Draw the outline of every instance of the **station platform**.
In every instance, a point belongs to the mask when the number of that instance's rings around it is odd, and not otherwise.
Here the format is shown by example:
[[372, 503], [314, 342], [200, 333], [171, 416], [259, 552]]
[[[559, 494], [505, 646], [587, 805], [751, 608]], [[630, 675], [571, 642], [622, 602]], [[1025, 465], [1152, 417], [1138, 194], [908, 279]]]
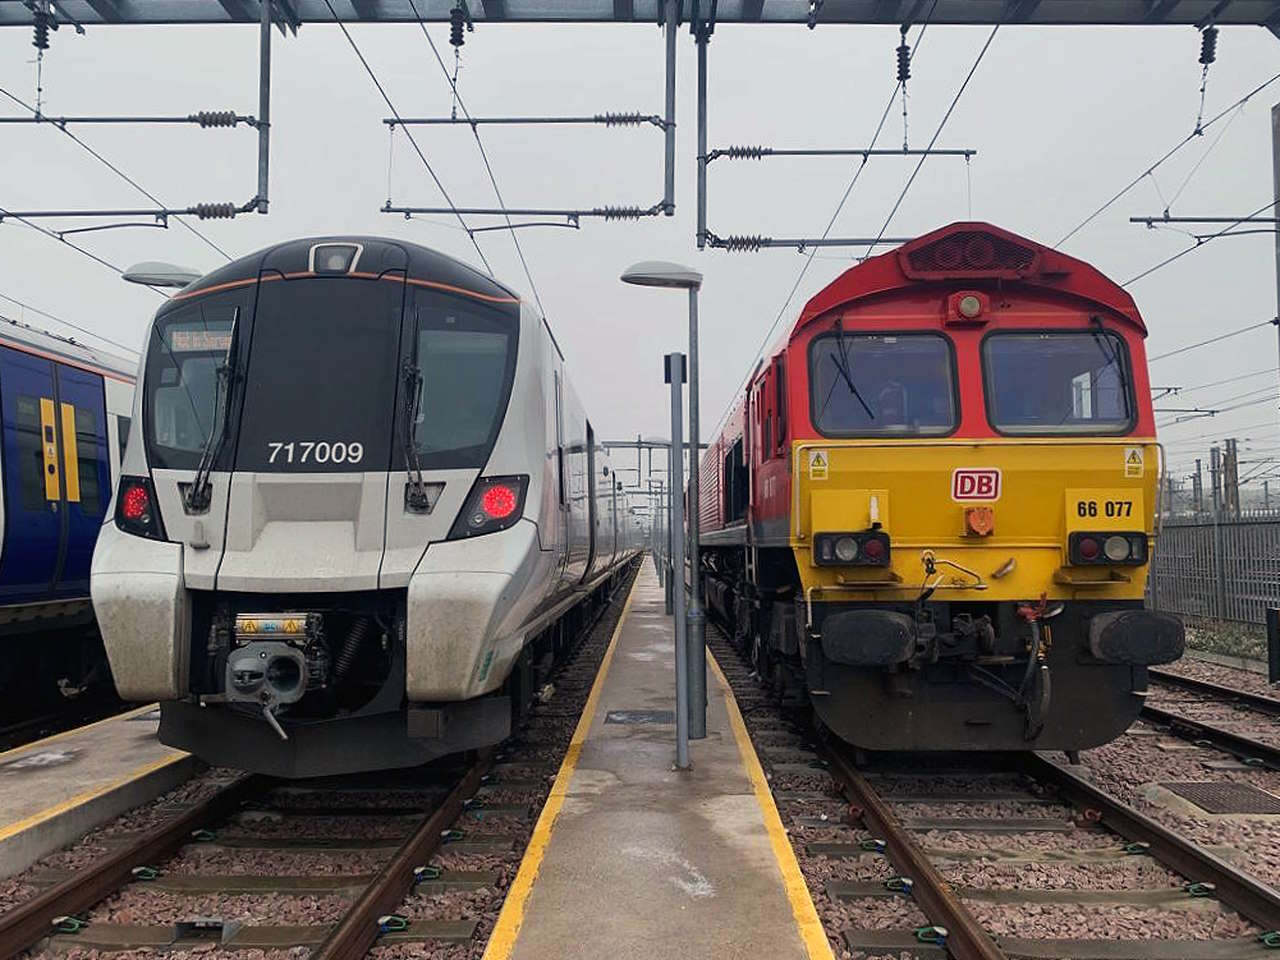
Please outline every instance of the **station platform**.
[[754, 750], [726, 682], [708, 654], [707, 738], [690, 742], [691, 770], [675, 770], [673, 622], [663, 611], [663, 592], [651, 562], [646, 560], [637, 578], [568, 751], [484, 954], [485, 960], [649, 960], [653, 958], [811, 960], [833, 957]]
[[0, 753], [0, 877], [15, 875], [43, 856], [75, 840], [106, 821], [179, 785], [197, 771], [200, 762], [188, 754], [165, 746], [158, 741], [159, 710], [150, 705]]

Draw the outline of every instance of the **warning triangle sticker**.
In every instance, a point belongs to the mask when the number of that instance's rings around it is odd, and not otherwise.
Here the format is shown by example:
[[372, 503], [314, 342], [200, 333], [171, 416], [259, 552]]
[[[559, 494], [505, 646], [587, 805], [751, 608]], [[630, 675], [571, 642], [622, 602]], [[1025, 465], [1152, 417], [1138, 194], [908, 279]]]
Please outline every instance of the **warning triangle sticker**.
[[1142, 465], [1143, 459], [1140, 451], [1135, 449], [1130, 451], [1127, 460], [1128, 464], [1135, 466]]

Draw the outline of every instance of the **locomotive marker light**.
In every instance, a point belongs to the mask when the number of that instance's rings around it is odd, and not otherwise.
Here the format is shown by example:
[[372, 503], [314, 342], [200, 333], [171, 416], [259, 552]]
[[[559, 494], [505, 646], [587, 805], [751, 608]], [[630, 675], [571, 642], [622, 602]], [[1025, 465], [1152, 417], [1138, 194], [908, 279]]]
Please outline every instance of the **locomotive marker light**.
[[[706, 684], [705, 617], [701, 602], [700, 571], [700, 508], [699, 473], [700, 440], [699, 423], [698, 295], [703, 279], [702, 274], [693, 268], [665, 261], [647, 261], [634, 264], [622, 273], [620, 280], [633, 285], [688, 290], [689, 317], [689, 523], [688, 530], [690, 577], [690, 595], [687, 613], [690, 692], [689, 706], [690, 737], [698, 739], [706, 737]], [[672, 457], [681, 458], [683, 449], [672, 436]], [[672, 484], [677, 500], [681, 484]], [[683, 572], [683, 565], [677, 562], [675, 569]]]

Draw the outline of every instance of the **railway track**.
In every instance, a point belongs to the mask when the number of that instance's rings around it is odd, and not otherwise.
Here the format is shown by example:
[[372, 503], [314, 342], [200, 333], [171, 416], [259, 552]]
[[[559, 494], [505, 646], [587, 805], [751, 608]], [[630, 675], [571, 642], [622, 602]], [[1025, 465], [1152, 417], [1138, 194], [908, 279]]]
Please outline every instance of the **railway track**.
[[158, 949], [189, 954], [210, 949], [308, 949], [313, 960], [357, 960], [377, 944], [413, 944], [415, 949], [444, 949], [453, 944], [480, 946], [497, 912], [595, 676], [631, 577], [626, 575], [612, 597], [588, 618], [578, 645], [554, 678], [555, 691], [534, 707], [525, 725], [507, 742], [461, 764], [454, 757], [411, 771], [292, 782], [247, 775], [224, 785], [179, 814], [140, 832], [119, 831], [102, 841], [110, 850], [86, 867], [69, 871], [37, 866], [22, 879], [41, 890], [0, 916], [0, 960], [41, 951]]
[[[1231, 688], [1221, 684], [1152, 668], [1148, 670], [1149, 679], [1155, 682], [1155, 691], [1163, 694], [1158, 705], [1148, 701], [1143, 706], [1141, 716], [1143, 720], [1165, 729], [1171, 734], [1205, 746], [1210, 746], [1235, 756], [1247, 764], [1280, 771], [1280, 738], [1266, 740], [1223, 726], [1223, 720], [1189, 715], [1207, 709], [1212, 713], [1222, 713], [1225, 707], [1233, 712], [1232, 723], [1238, 715], [1248, 722], [1250, 713], [1257, 715], [1255, 723], [1259, 731], [1265, 733], [1268, 727], [1279, 733], [1274, 723], [1280, 716], [1280, 700]], [[1179, 695], [1184, 698], [1179, 700], [1170, 695]]]
[[[834, 949], [857, 956], [1120, 960], [1238, 960], [1275, 955], [1280, 938], [1280, 893], [1209, 849], [1196, 845], [1069, 769], [1035, 753], [1010, 758], [916, 759], [907, 767], [898, 758], [861, 771], [846, 748], [817, 742], [800, 711], [786, 715], [720, 636], [715, 649], [740, 700]], [[1145, 923], [1167, 925], [1163, 932], [1142, 928]]]

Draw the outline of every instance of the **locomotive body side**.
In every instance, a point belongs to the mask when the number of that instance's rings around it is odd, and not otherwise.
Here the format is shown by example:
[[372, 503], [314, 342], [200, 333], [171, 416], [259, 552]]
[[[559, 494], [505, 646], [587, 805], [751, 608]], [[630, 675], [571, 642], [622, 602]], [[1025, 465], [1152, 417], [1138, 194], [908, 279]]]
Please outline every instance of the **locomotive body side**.
[[[565, 379], [563, 361], [543, 320], [503, 287], [440, 254], [400, 242], [355, 238], [285, 243], [196, 282], [156, 316], [135, 413], [146, 441], [129, 447], [118, 506], [94, 557], [93, 596], [121, 694], [162, 700], [161, 738], [216, 763], [295, 776], [404, 765], [499, 741], [530, 699], [555, 649], [565, 641], [559, 621], [615, 573], [635, 544], [613, 545], [618, 500], [602, 449], [596, 449], [585, 414]], [[332, 256], [342, 269], [317, 268]]]
[[1128, 295], [1086, 265], [984, 224], [955, 224], [851, 270], [812, 299], [785, 343], [751, 382], [744, 409], [750, 516], [741, 544], [709, 542], [708, 596], [735, 626], [763, 669], [808, 691], [819, 718], [842, 738], [865, 750], [1080, 749], [1112, 740], [1136, 718], [1146, 686], [1145, 666], [1177, 658], [1183, 648], [1181, 623], [1143, 608], [1143, 593], [1156, 531], [1159, 465], [1140, 319]]

